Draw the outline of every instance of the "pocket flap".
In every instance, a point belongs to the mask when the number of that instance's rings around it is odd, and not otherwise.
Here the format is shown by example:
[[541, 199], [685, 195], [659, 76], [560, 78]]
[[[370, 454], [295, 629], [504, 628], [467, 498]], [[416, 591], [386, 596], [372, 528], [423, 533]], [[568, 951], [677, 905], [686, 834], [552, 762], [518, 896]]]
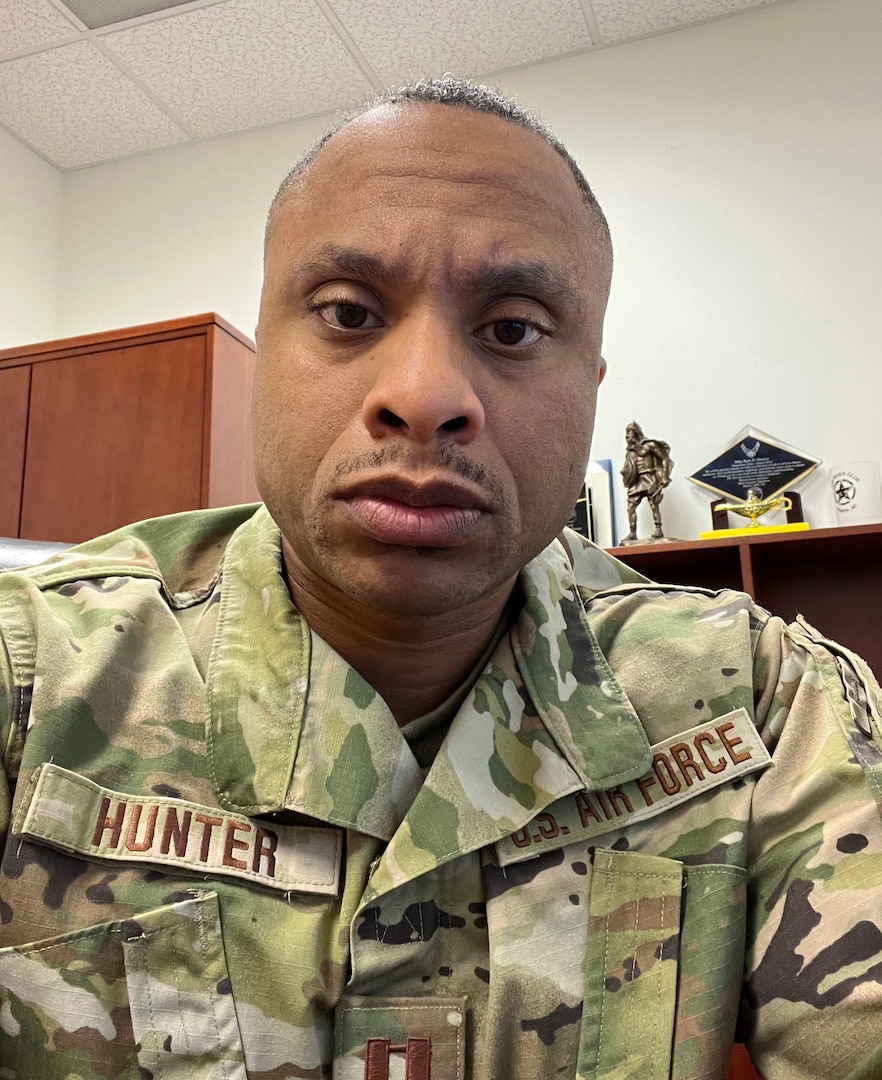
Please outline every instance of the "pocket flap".
[[144, 1074], [171, 1079], [208, 1080], [220, 1075], [226, 1080], [247, 1080], [240, 1037], [223, 947], [216, 893], [161, 908], [120, 924], [133, 1033], [138, 1047], [138, 1062]]

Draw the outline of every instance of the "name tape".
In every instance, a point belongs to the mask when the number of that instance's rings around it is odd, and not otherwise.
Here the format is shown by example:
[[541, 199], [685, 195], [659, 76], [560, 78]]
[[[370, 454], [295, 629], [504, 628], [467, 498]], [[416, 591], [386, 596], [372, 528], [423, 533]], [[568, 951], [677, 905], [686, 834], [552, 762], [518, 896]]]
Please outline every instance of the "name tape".
[[557, 801], [548, 811], [539, 814], [526, 826], [495, 845], [499, 865], [505, 865], [534, 857], [542, 852], [581, 840], [590, 839], [660, 815], [681, 803], [771, 764], [771, 758], [747, 712], [742, 708], [651, 746], [652, 766], [644, 776], [604, 791], [591, 792], [581, 791]]
[[136, 796], [114, 791], [57, 765], [43, 763], [25, 814], [20, 835], [61, 849], [97, 859], [163, 865], [189, 871], [237, 878], [275, 889], [333, 896], [339, 893], [342, 840], [341, 829], [278, 825], [177, 799], [157, 796]]

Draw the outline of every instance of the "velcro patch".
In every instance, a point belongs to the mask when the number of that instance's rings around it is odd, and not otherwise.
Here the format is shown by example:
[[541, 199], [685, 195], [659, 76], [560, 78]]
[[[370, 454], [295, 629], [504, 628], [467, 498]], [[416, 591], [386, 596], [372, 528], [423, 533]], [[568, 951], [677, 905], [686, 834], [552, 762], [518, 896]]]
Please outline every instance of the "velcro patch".
[[556, 802], [549, 810], [539, 814], [526, 826], [495, 845], [498, 862], [504, 866], [577, 841], [593, 838], [664, 813], [681, 803], [771, 764], [772, 760], [746, 710], [741, 708], [652, 746], [652, 767], [644, 776], [604, 791], [593, 792], [579, 791]]
[[172, 867], [176, 869], [238, 878], [275, 889], [333, 896], [339, 893], [342, 835], [341, 829], [278, 825], [177, 799], [157, 796], [136, 796], [108, 789], [50, 762], [42, 764], [19, 831], [23, 837], [93, 858]]

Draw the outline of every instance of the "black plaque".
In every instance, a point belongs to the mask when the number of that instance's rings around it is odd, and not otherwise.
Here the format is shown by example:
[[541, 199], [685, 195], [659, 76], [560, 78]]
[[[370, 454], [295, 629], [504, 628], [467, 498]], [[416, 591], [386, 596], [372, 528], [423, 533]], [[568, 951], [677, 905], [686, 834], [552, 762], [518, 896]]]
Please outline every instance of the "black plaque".
[[588, 539], [593, 540], [596, 534], [593, 511], [593, 503], [590, 490], [583, 484], [579, 499], [567, 524], [577, 532]]
[[805, 454], [757, 429], [747, 426], [712, 460], [687, 479], [732, 500], [744, 501], [753, 490], [761, 500], [772, 498], [791, 487], [814, 470], [821, 460]]

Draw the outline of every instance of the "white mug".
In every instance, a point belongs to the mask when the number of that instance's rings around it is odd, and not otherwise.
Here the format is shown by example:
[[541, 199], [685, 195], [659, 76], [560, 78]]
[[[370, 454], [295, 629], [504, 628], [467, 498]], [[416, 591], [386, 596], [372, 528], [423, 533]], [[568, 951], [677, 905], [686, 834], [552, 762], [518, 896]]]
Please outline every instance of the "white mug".
[[879, 463], [875, 461], [855, 461], [832, 466], [830, 470], [831, 492], [838, 525], [855, 525], [882, 522], [882, 482]]

